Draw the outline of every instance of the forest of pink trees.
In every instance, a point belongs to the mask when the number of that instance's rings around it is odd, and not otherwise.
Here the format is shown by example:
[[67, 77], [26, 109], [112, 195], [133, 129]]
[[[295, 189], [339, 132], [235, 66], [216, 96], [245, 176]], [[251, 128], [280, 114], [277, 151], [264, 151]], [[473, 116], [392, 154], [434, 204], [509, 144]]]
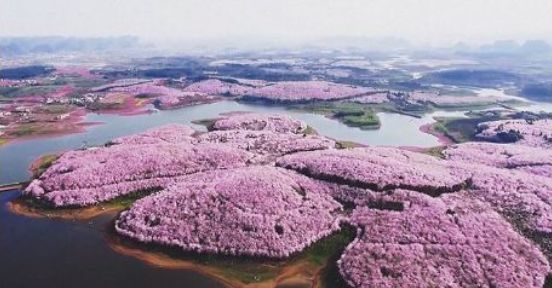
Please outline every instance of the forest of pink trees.
[[479, 127], [481, 131], [477, 136], [484, 140], [496, 142], [514, 142], [529, 146], [547, 148], [552, 148], [552, 119], [543, 119], [531, 121], [520, 119], [513, 120], [503, 120], [480, 123]]
[[[353, 287], [542, 287], [549, 270], [552, 257], [548, 234], [552, 233], [552, 155], [548, 145], [535, 145], [536, 140], [505, 144], [479, 142], [454, 145], [444, 150], [442, 158], [396, 148], [378, 147], [337, 149], [334, 140], [321, 136], [303, 134], [306, 124], [286, 116], [250, 113], [227, 115], [215, 120], [209, 132], [198, 132], [187, 126], [174, 124], [115, 139], [106, 146], [66, 152], [26, 188], [25, 194], [56, 206], [87, 206], [138, 191], [151, 190], [158, 191], [135, 202], [130, 209], [121, 213], [115, 224], [116, 232], [137, 241], [179, 247], [186, 251], [241, 256], [283, 258], [298, 253], [322, 238], [340, 230], [344, 223], [356, 227], [357, 237], [348, 245], [338, 261], [339, 272], [345, 281]], [[526, 131], [515, 124], [525, 137], [540, 135], [537, 124]], [[541, 133], [548, 133], [546, 124]], [[352, 210], [343, 209], [346, 203]]]
[[396, 91], [385, 91], [378, 89], [317, 80], [301, 81], [287, 81], [271, 82], [256, 80], [233, 78], [214, 78], [183, 84], [179, 86], [171, 86], [162, 79], [153, 80], [129, 78], [115, 81], [115, 82], [90, 89], [91, 92], [110, 92], [125, 93], [133, 96], [152, 97], [160, 109], [172, 109], [192, 105], [219, 101], [225, 98], [256, 101], [260, 100], [275, 103], [303, 103], [317, 101], [347, 101], [365, 104], [379, 104], [389, 102], [394, 94], [399, 93], [404, 100], [410, 103], [436, 106], [440, 107], [477, 106], [495, 104], [504, 100], [497, 97], [442, 95], [434, 93], [417, 91], [410, 93], [400, 93]]
[[180, 247], [188, 251], [219, 253], [233, 255], [261, 256], [278, 258], [287, 257], [339, 229], [337, 212], [341, 209], [341, 205], [324, 192], [325, 184], [280, 168], [266, 166], [227, 170], [218, 170], [190, 175], [155, 196], [147, 197], [136, 202], [129, 211], [123, 212], [117, 221], [116, 228], [119, 233], [146, 243], [150, 242]]

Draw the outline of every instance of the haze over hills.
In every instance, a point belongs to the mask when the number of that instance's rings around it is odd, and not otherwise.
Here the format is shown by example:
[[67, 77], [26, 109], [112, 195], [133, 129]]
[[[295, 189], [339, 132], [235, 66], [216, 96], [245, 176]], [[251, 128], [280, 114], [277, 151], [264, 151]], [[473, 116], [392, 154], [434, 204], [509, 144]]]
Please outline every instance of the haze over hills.
[[0, 37], [0, 56], [7, 57], [15, 57], [20, 55], [33, 54], [49, 54], [75, 52], [97, 52], [113, 50], [122, 50], [139, 47], [143, 43], [140, 43], [139, 38], [134, 36], [106, 37], [87, 38], [81, 37], [46, 36], [48, 37]]
[[500, 40], [480, 45], [463, 42], [447, 46], [435, 46], [413, 43], [401, 38], [391, 37], [380, 38], [340, 36], [321, 38], [307, 42], [285, 43], [278, 42], [278, 38], [262, 37], [245, 37], [214, 39], [186, 39], [175, 41], [165, 41], [155, 42], [128, 35], [113, 37], [73, 37], [55, 36], [33, 37], [0, 37], [0, 57], [12, 57], [31, 54], [47, 54], [81, 52], [103, 52], [107, 51], [118, 52], [131, 50], [136, 51], [168, 51], [183, 54], [202, 52], [210, 52], [227, 54], [260, 51], [280, 50], [295, 51], [314, 51], [335, 50], [365, 52], [384, 52], [388, 53], [404, 51], [417, 51], [428, 50], [436, 52], [443, 51], [451, 51], [457, 53], [479, 54], [483, 56], [500, 55], [546, 55], [552, 53], [552, 46], [546, 40], [532, 39], [521, 42], [517, 42], [513, 40]]

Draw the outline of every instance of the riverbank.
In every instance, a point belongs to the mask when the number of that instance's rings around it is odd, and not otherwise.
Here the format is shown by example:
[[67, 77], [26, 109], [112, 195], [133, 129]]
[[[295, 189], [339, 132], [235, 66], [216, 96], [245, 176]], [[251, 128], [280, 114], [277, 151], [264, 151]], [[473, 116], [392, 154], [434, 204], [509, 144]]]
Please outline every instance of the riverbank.
[[440, 123], [436, 122], [435, 123], [431, 123], [425, 124], [419, 127], [419, 130], [425, 133], [435, 136], [438, 140], [440, 144], [445, 145], [449, 145], [457, 143], [445, 133], [447, 132], [440, 131], [436, 126]]
[[118, 254], [129, 256], [151, 266], [164, 269], [192, 271], [216, 280], [227, 287], [243, 287], [258, 288], [281, 287], [346, 287], [338, 274], [335, 262], [344, 249], [354, 238], [356, 230], [346, 226], [339, 232], [322, 239], [305, 250], [285, 260], [279, 260], [191, 253], [184, 252], [178, 248], [164, 247], [157, 245], [142, 244], [125, 238], [116, 233], [113, 228], [113, 221], [120, 212], [126, 209], [134, 201], [130, 200], [125, 205], [121, 204], [124, 199], [85, 208], [57, 209], [43, 207], [24, 198], [18, 197], [6, 203], [6, 208], [9, 213], [31, 219], [41, 219], [45, 221], [77, 221], [77, 223], [102, 223], [96, 219], [103, 218], [113, 219], [105, 224], [104, 232], [107, 246]]
[[338, 288], [347, 287], [338, 273], [335, 261], [338, 259], [343, 250], [354, 238], [354, 229], [346, 226], [342, 231], [329, 236], [312, 245], [302, 252], [286, 260], [259, 259], [246, 257], [235, 257], [205, 254], [186, 253], [177, 248], [165, 247], [154, 245], [147, 245], [128, 240], [112, 231], [108, 233], [108, 243], [111, 249], [121, 254], [133, 257], [155, 267], [167, 269], [192, 270], [212, 278], [216, 279], [228, 287], [239, 288], [306, 287], [320, 288], [327, 287]]
[[46, 209], [31, 205], [24, 199], [18, 199], [7, 203], [7, 208], [11, 213], [27, 217], [36, 218], [61, 219], [68, 220], [87, 220], [106, 214], [113, 214], [114, 217], [119, 212], [125, 209], [124, 206], [104, 204], [78, 209]]

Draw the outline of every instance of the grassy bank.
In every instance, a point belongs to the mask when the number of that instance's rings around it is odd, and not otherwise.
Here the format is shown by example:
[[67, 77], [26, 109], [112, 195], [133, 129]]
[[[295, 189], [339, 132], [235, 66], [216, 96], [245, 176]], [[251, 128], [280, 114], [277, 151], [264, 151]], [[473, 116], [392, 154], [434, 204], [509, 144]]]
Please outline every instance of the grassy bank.
[[357, 127], [363, 129], [378, 129], [381, 125], [375, 109], [371, 106], [362, 104], [345, 102], [321, 102], [319, 103], [306, 104], [298, 105], [294, 105], [290, 107], [292, 109], [320, 114], [339, 121], [350, 127]]

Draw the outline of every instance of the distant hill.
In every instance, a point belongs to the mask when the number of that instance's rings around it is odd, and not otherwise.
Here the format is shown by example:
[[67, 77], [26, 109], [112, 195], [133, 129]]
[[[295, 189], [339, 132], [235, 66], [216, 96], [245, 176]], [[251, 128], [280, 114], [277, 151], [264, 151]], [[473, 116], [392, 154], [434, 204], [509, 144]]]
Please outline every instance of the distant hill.
[[547, 55], [552, 54], [552, 46], [545, 41], [541, 40], [530, 40], [526, 41], [521, 45], [514, 41], [510, 40], [504, 40], [500, 41], [496, 41], [492, 44], [484, 45], [480, 47], [473, 52], [477, 54], [489, 56], [512, 56], [516, 55], [525, 56], [530, 56]]
[[459, 42], [448, 48], [452, 51], [460, 55], [464, 55], [489, 58], [499, 57], [497, 58], [506, 57], [541, 57], [543, 56], [548, 57], [552, 55], [552, 46], [547, 42], [543, 40], [528, 40], [522, 43], [519, 43], [513, 40], [502, 40], [498, 41], [495, 41], [491, 43], [479, 46], [471, 46], [463, 42]]
[[482, 87], [494, 87], [511, 82], [515, 82], [520, 79], [517, 75], [509, 72], [497, 70], [482, 70], [460, 69], [452, 69], [450, 70], [440, 71], [427, 74], [422, 78], [422, 82], [443, 84]]
[[33, 66], [28, 66], [12, 68], [0, 69], [0, 79], [5, 79], [18, 80], [25, 79], [38, 76], [46, 75], [54, 71], [54, 67], [44, 66], [40, 66], [37, 65]]
[[95, 52], [113, 50], [117, 50], [133, 48], [139, 46], [139, 39], [133, 36], [111, 37], [87, 38], [53, 36], [51, 37], [0, 37], [0, 57], [7, 57], [38, 53], [43, 54], [65, 52]]
[[543, 101], [552, 101], [552, 83], [534, 83], [532, 84], [528, 84], [523, 87], [521, 93], [523, 96], [531, 99]]

